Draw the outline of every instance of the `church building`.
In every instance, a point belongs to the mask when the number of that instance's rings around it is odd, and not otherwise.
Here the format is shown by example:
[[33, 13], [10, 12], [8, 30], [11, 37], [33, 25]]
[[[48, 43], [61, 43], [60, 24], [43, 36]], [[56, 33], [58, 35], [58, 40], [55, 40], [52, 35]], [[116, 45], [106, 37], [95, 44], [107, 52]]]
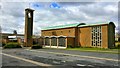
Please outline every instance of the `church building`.
[[[80, 23], [64, 25], [49, 27], [43, 28], [41, 32], [41, 36], [45, 38], [44, 39], [43, 43], [45, 46], [52, 47], [52, 46], [57, 48], [62, 47], [66, 48], [69, 47], [90, 47], [105, 48], [111, 48], [115, 46], [115, 26], [113, 22], [102, 23], [101, 21], [101, 23], [91, 24], [84, 23]], [[54, 44], [56, 45], [53, 45]]]

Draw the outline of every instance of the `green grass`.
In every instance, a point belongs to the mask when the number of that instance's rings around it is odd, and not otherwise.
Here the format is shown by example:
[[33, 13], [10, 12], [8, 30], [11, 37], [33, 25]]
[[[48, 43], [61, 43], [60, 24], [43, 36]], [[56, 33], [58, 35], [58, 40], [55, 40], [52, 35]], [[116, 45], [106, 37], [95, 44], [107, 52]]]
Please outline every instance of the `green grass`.
[[66, 49], [77, 50], [98, 50], [107, 51], [105, 50], [109, 51], [113, 50], [111, 51], [115, 50], [119, 50], [117, 49], [109, 49], [99, 48], [95, 48], [89, 47], [91, 48], [87, 47], [82, 47], [78, 48], [68, 48]]
[[120, 42], [116, 42], [115, 45], [115, 47], [110, 49], [98, 48], [86, 47], [73, 48], [68, 48], [65, 50], [74, 50], [81, 51], [94, 52], [98, 52], [109, 53], [120, 54], [118, 50], [120, 50]]
[[109, 53], [120, 54], [118, 51], [118, 49], [109, 49], [97, 48], [91, 48], [82, 47], [78, 48], [68, 48], [65, 50], [74, 50], [81, 51], [94, 52], [98, 52]]

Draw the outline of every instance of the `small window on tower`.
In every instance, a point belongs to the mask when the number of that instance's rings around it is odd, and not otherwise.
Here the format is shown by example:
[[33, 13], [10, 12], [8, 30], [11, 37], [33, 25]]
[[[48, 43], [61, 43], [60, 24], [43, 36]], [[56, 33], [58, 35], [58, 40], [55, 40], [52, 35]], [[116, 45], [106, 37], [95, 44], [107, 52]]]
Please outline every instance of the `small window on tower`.
[[28, 16], [30, 19], [31, 17], [31, 15], [29, 11]]

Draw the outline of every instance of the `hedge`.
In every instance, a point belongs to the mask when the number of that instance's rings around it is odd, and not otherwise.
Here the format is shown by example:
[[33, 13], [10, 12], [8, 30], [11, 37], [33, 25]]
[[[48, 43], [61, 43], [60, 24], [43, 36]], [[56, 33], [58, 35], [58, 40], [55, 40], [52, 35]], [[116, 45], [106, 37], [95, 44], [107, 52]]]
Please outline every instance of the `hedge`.
[[35, 49], [41, 49], [43, 47], [37, 44], [35, 45], [34, 45], [30, 48]]
[[15, 42], [9, 42], [11, 43], [7, 43], [4, 47], [5, 48], [22, 48], [19, 43]]

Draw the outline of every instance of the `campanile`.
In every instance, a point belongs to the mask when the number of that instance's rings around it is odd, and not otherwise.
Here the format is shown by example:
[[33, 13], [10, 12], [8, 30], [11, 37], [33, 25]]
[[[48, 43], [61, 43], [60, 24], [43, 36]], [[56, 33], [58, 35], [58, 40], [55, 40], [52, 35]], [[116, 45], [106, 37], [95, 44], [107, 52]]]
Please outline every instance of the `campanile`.
[[31, 47], [33, 43], [32, 37], [33, 33], [33, 11], [35, 11], [29, 8], [28, 8], [26, 9], [25, 10], [25, 35], [24, 42], [26, 47]]

